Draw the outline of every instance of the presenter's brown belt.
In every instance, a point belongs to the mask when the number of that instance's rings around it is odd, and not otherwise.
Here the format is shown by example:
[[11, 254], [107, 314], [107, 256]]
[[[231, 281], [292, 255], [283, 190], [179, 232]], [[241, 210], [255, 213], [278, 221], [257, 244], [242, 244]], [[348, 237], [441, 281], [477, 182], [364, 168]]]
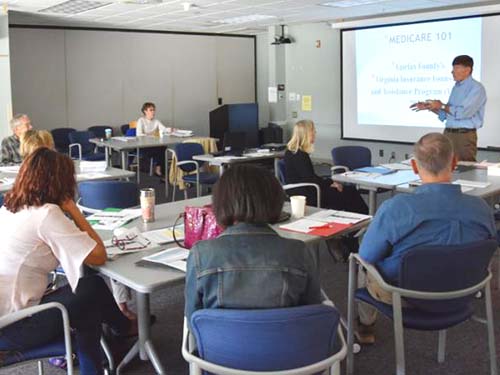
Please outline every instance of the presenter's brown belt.
[[447, 128], [445, 129], [447, 132], [456, 133], [461, 133], [476, 132], [476, 129], [474, 128]]

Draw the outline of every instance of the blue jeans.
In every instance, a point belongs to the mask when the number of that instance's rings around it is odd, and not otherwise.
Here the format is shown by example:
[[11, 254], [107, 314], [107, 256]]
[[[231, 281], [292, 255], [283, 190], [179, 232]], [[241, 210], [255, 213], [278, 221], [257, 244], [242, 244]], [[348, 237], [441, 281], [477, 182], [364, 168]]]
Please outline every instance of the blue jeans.
[[[130, 326], [130, 322], [119, 310], [107, 286], [99, 276], [91, 275], [80, 279], [74, 295], [69, 286], [62, 287], [43, 297], [41, 303], [58, 302], [64, 305], [68, 311], [71, 328], [74, 330], [74, 335], [80, 367], [80, 375], [98, 375], [103, 374], [102, 357], [100, 346], [100, 340], [102, 333], [102, 323], [106, 323], [117, 332], [126, 332]], [[32, 316], [0, 330], [0, 351], [20, 351], [44, 345], [59, 339], [63, 340], [63, 328], [60, 310], [51, 309]]]

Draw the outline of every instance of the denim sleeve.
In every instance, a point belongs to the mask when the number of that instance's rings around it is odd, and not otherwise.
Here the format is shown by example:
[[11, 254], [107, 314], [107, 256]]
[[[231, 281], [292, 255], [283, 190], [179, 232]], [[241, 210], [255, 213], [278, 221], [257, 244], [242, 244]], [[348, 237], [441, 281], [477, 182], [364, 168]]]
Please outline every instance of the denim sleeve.
[[192, 249], [187, 261], [186, 279], [185, 288], [185, 316], [187, 320], [189, 327], [190, 323], [191, 315], [197, 310], [203, 308], [202, 297], [198, 289], [197, 274], [196, 259], [197, 253]]
[[368, 228], [367, 232], [364, 236], [360, 246], [359, 253], [360, 257], [369, 263], [374, 264], [388, 256], [392, 248], [392, 245], [390, 239], [389, 226], [393, 226], [394, 220], [388, 217], [387, 210], [388, 204], [383, 204], [379, 209]]
[[480, 85], [475, 85], [467, 95], [461, 102], [460, 104], [454, 105], [449, 105], [449, 114], [447, 114], [447, 118], [452, 118], [456, 120], [461, 120], [468, 119], [474, 116], [486, 102], [486, 94], [484, 88]]
[[302, 305], [317, 304], [322, 302], [321, 288], [319, 278], [319, 271], [315, 263], [311, 253], [304, 246], [305, 259], [304, 261], [307, 274], [307, 285], [306, 290], [301, 302]]

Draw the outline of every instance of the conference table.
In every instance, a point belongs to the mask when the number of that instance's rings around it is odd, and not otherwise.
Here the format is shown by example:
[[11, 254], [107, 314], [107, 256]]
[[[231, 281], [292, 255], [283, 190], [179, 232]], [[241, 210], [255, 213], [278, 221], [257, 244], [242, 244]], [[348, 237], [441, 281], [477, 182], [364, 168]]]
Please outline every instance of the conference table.
[[[121, 163], [122, 169], [127, 169], [127, 156], [128, 152], [134, 150], [138, 159], [140, 156], [140, 150], [145, 148], [166, 147], [170, 146], [193, 139], [199, 139], [199, 136], [187, 137], [183, 137], [168, 135], [164, 135], [160, 137], [152, 136], [122, 137], [114, 137], [110, 139], [104, 139], [94, 138], [89, 141], [105, 149], [105, 154], [106, 160], [109, 164], [111, 154], [110, 150], [115, 150], [121, 154]], [[137, 167], [137, 182], [140, 183], [140, 169]]]
[[[127, 170], [109, 167], [102, 171], [80, 171], [79, 165], [79, 161], [75, 161], [76, 182], [100, 180], [108, 180], [127, 179], [135, 176], [135, 173]], [[18, 173], [18, 166], [13, 166], [13, 167], [4, 167], [0, 168], [0, 193], [4, 193], [11, 189], [13, 185], [13, 179], [15, 179]], [[3, 169], [6, 168], [7, 171]]]
[[211, 166], [215, 166], [219, 167], [219, 174], [222, 175], [226, 168], [234, 164], [243, 163], [248, 163], [262, 161], [272, 159], [274, 160], [274, 169], [276, 177], [278, 178], [278, 170], [279, 172], [278, 163], [279, 159], [284, 158], [285, 151], [274, 151], [264, 152], [255, 151], [251, 152], [244, 153], [240, 156], [233, 156], [229, 155], [223, 156], [216, 156], [209, 154], [201, 155], [197, 155], [192, 158], [199, 161], [206, 162]]
[[[370, 216], [376, 213], [377, 200], [376, 194], [378, 189], [385, 189], [393, 192], [408, 193], [412, 193], [416, 187], [407, 181], [402, 183], [399, 183], [407, 178], [397, 178], [402, 173], [408, 174], [410, 171], [400, 171], [384, 176], [374, 176], [370, 178], [362, 179], [354, 172], [349, 172], [338, 174], [332, 174], [332, 180], [341, 183], [354, 184], [359, 188], [364, 189], [369, 191], [368, 203]], [[465, 192], [467, 194], [480, 197], [486, 200], [492, 200], [500, 195], [500, 176], [488, 176], [486, 169], [470, 167], [459, 166], [453, 173], [452, 182], [458, 180], [464, 180], [489, 183], [487, 187], [477, 187]], [[416, 181], [420, 178], [416, 176], [412, 179]]]
[[[152, 341], [150, 323], [150, 297], [151, 293], [167, 287], [178, 285], [184, 282], [185, 273], [175, 269], [160, 265], [145, 266], [140, 262], [143, 257], [176, 245], [174, 243], [163, 246], [159, 249], [132, 253], [116, 257], [112, 260], [108, 260], [104, 265], [95, 267], [98, 272], [123, 284], [136, 292], [137, 300], [138, 329], [139, 333], [138, 340], [126, 355], [117, 367], [117, 375], [138, 353], [142, 360], [150, 360], [158, 374], [167, 374], [162, 364]], [[180, 214], [184, 212], [184, 206], [202, 206], [210, 203], [211, 196], [204, 196], [187, 200], [162, 204], [155, 207], [156, 222], [148, 223], [143, 223], [140, 218], [126, 225], [129, 228], [137, 227], [142, 232], [165, 228], [173, 225]], [[320, 241], [360, 230], [370, 224], [368, 220], [353, 225], [329, 237], [323, 237], [287, 231], [278, 228], [283, 223], [272, 225], [278, 234], [283, 237], [303, 241], [311, 248], [319, 273], [319, 247]], [[112, 236], [112, 231], [97, 231], [103, 240], [109, 240]], [[306, 216], [322, 209], [306, 206]], [[286, 202], [284, 210], [290, 212], [290, 207]]]

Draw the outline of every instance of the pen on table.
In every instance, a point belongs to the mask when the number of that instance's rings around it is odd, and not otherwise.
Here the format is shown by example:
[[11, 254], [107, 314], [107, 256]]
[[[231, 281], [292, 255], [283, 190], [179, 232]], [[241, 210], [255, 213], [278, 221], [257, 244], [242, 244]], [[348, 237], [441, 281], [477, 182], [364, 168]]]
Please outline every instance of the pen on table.
[[335, 224], [331, 223], [328, 223], [323, 225], [317, 226], [312, 226], [308, 228], [310, 229], [324, 229], [333, 228]]

